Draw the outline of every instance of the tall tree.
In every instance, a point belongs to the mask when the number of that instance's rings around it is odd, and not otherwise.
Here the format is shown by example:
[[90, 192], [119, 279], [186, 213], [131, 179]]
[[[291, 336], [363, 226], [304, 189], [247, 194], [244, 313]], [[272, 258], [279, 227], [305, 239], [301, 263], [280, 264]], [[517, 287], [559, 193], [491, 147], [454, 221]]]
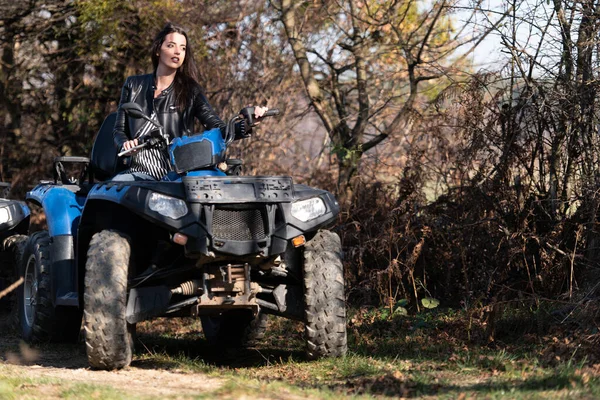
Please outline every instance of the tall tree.
[[308, 1], [272, 0], [292, 51], [311, 106], [319, 117], [330, 139], [331, 147], [337, 156], [338, 172], [338, 195], [344, 199], [349, 193], [352, 178], [357, 172], [361, 156], [391, 136], [408, 135], [419, 111], [419, 93], [427, 82], [441, 78], [452, 69], [451, 57], [465, 44], [477, 42], [475, 37], [463, 38], [463, 31], [453, 29], [451, 19], [453, 8], [450, 2], [443, 0], [430, 3], [408, 0], [367, 1], [353, 0], [328, 0]]

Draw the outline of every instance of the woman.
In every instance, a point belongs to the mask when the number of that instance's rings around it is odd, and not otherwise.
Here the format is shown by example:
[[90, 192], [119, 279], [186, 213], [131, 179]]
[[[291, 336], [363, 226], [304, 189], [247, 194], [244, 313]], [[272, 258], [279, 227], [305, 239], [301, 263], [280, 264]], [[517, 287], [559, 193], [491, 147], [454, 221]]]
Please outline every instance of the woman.
[[[135, 102], [153, 119], [157, 118], [164, 128], [167, 144], [172, 138], [194, 133], [194, 118], [199, 120], [204, 129], [224, 128], [225, 124], [217, 115], [207, 101], [197, 81], [197, 72], [190, 44], [186, 32], [178, 26], [168, 23], [156, 37], [152, 46], [152, 59], [154, 70], [152, 74], [132, 76], [127, 79], [122, 89], [120, 103]], [[131, 163], [129, 169], [114, 177], [112, 181], [159, 180], [172, 170], [167, 149], [146, 148], [132, 154]], [[153, 125], [143, 119], [130, 118], [119, 108], [113, 134], [114, 143], [119, 151], [128, 150], [139, 144], [137, 140], [147, 135], [154, 129]], [[250, 133], [250, 127], [239, 123], [236, 129], [236, 137], [243, 137]], [[261, 107], [255, 107], [255, 117], [260, 118], [268, 109]]]

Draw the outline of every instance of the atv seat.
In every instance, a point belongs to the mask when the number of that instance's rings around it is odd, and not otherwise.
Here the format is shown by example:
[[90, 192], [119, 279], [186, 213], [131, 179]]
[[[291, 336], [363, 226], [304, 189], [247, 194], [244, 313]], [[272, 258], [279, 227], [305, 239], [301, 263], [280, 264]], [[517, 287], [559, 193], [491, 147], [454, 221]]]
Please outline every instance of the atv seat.
[[[94, 140], [91, 154], [91, 158], [66, 156], [54, 158], [54, 179], [55, 183], [66, 184], [82, 184], [88, 176], [91, 185], [95, 179], [101, 181], [108, 180], [117, 173], [125, 169], [127, 165], [127, 160], [123, 159], [119, 160], [116, 149], [113, 142], [113, 131], [116, 118], [116, 113], [111, 113], [104, 120]], [[67, 163], [71, 164], [78, 163], [85, 164], [79, 182], [74, 182], [72, 178], [68, 178], [63, 163]]]
[[91, 154], [91, 164], [90, 177], [92, 181], [95, 178], [101, 181], [108, 180], [118, 173], [124, 170], [128, 167], [129, 157], [119, 158], [118, 153], [113, 140], [113, 131], [117, 113], [115, 112], [107, 116], [101, 126], [98, 133], [95, 138]]

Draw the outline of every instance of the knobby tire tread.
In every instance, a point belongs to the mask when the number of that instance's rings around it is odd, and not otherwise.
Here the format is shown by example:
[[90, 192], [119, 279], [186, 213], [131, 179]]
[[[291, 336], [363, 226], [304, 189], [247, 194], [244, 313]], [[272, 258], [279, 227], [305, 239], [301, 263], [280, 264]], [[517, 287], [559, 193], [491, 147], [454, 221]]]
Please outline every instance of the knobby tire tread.
[[81, 314], [77, 308], [65, 307], [57, 308], [53, 306], [51, 284], [51, 259], [50, 252], [51, 240], [47, 231], [39, 231], [32, 234], [28, 241], [20, 244], [16, 249], [20, 276], [24, 277], [25, 269], [30, 258], [35, 257], [38, 280], [38, 285], [35, 310], [32, 327], [27, 326], [24, 319], [23, 284], [18, 291], [19, 301], [19, 313], [22, 335], [24, 340], [31, 343], [44, 342], [76, 342], [79, 336], [81, 327]]
[[305, 325], [306, 354], [309, 359], [317, 359], [323, 357], [333, 357], [344, 356], [347, 351], [346, 310], [344, 290], [344, 275], [341, 254], [341, 243], [337, 234], [322, 229], [306, 245], [304, 251], [304, 261], [303, 265], [304, 281]]
[[134, 327], [126, 322], [127, 292], [127, 281], [131, 250], [129, 239], [118, 231], [105, 230], [93, 235], [87, 255], [84, 295], [84, 324], [86, 348], [88, 360], [91, 367], [96, 369], [111, 370], [118, 369], [128, 366], [131, 362], [133, 351], [133, 342], [131, 334]]
[[[13, 283], [19, 278], [19, 264], [26, 244], [28, 239], [27, 235], [16, 234], [6, 238], [2, 243], [0, 258], [0, 276], [6, 279], [7, 286]], [[17, 327], [19, 322], [18, 303], [17, 294], [18, 290], [14, 290], [4, 298], [0, 299], [0, 313], [3, 311], [2, 308], [6, 303], [7, 308], [10, 312], [11, 325]]]

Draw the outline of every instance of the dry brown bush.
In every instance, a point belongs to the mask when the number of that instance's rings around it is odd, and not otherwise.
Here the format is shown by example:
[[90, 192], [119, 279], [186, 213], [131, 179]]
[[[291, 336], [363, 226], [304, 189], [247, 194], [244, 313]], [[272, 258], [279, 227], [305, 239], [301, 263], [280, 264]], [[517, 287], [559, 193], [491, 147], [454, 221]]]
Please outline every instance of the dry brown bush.
[[[529, 308], [547, 300], [577, 304], [595, 297], [597, 290], [597, 216], [598, 201], [595, 181], [583, 172], [593, 149], [579, 150], [584, 144], [577, 138], [556, 131], [559, 127], [549, 122], [564, 117], [565, 99], [574, 102], [576, 94], [559, 87], [545, 91], [540, 88], [518, 87], [519, 97], [503, 86], [502, 73], [476, 75], [441, 95], [449, 97], [453, 106], [442, 106], [428, 118], [423, 118], [414, 132], [428, 132], [427, 148], [412, 145], [405, 154], [404, 173], [392, 183], [366, 179], [356, 181], [353, 201], [345, 206], [340, 219], [340, 229], [345, 245], [350, 300], [355, 303], [390, 306], [400, 299], [409, 299], [413, 309], [419, 310], [422, 297], [436, 297], [444, 306], [489, 309], [488, 305], [511, 303]], [[433, 202], [431, 187], [437, 188]]]

